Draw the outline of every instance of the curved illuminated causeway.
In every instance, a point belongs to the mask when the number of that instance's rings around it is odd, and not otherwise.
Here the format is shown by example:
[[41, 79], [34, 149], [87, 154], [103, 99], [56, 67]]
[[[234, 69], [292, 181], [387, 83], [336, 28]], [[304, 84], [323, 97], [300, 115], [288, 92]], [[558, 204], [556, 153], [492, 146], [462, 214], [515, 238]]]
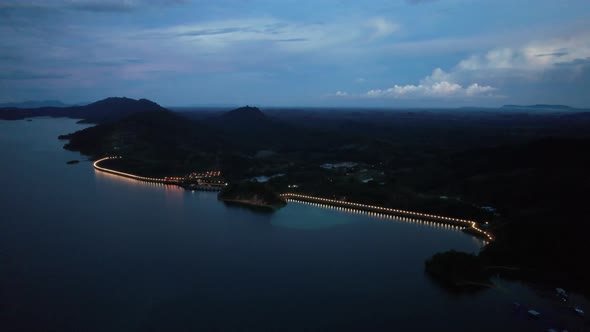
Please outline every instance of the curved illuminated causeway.
[[492, 241], [494, 239], [491, 233], [484, 231], [479, 227], [477, 222], [469, 220], [435, 215], [404, 210], [388, 208], [384, 207], [346, 201], [337, 200], [300, 194], [292, 193], [284, 193], [283, 196], [287, 198], [315, 202], [337, 206], [341, 206], [359, 210], [375, 212], [385, 215], [390, 215], [406, 217], [418, 218], [432, 221], [440, 223], [453, 225], [471, 229], [474, 234], [484, 238], [488, 241]]
[[[477, 222], [469, 220], [416, 212], [358, 203], [331, 199], [295, 193], [285, 193], [280, 195], [287, 199], [293, 199], [311, 202], [316, 202], [329, 205], [346, 207], [351, 209], [374, 212], [385, 215], [390, 215], [423, 219], [440, 223], [471, 229], [473, 234], [481, 237], [488, 241], [494, 240], [492, 234], [483, 230], [479, 227]], [[95, 161], [93, 165], [95, 169], [105, 172], [141, 181], [170, 184], [180, 184], [179, 179], [169, 178], [161, 178], [145, 177], [102, 167], [98, 164], [106, 160], [119, 159], [122, 157], [115, 156], [113, 157], [106, 157]]]
[[[512, 310], [513, 301], [532, 306], [540, 312], [551, 312], [551, 304], [521, 283], [494, 280], [495, 288], [484, 290], [474, 295], [457, 295], [445, 291], [424, 272], [424, 261], [436, 253], [450, 250], [477, 253], [487, 240], [463, 233], [464, 223], [443, 223], [417, 215], [397, 216], [381, 208], [291, 195], [287, 206], [272, 213], [262, 213], [220, 203], [215, 192], [193, 191], [159, 182], [138, 181], [134, 177], [105, 171], [99, 161], [95, 170], [83, 155], [62, 149], [63, 142], [55, 139], [58, 135], [80, 130], [83, 126], [70, 119], [35, 119], [35, 121], [0, 121], [0, 146], [7, 161], [2, 164], [3, 184], [0, 188], [0, 232], [1, 290], [0, 331], [11, 331], [72, 331], [285, 331], [319, 330], [324, 331], [430, 331], [443, 329], [457, 331], [540, 331], [552, 328]], [[78, 165], [66, 165], [72, 159], [82, 160]]]
[[179, 184], [181, 180], [174, 178], [163, 178], [147, 177], [136, 175], [129, 173], [119, 171], [112, 169], [106, 168], [99, 165], [103, 161], [116, 159], [120, 159], [123, 157], [116, 156], [112, 157], [107, 157], [97, 160], [93, 163], [93, 167], [98, 170], [101, 171], [132, 179], [140, 181], [159, 183], [172, 184]]

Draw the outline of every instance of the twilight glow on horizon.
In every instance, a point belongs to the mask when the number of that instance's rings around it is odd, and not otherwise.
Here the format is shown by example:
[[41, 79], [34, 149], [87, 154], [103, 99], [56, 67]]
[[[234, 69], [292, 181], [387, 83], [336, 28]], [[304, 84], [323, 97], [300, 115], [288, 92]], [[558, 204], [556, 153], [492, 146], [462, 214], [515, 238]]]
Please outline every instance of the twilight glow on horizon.
[[147, 98], [166, 106], [225, 104], [245, 104], [267, 106], [415, 107], [498, 106], [505, 104], [563, 104], [590, 108], [590, 2], [586, 0], [367, 0], [150, 0], [0, 0], [0, 102], [55, 99], [68, 103], [88, 102], [111, 96]]

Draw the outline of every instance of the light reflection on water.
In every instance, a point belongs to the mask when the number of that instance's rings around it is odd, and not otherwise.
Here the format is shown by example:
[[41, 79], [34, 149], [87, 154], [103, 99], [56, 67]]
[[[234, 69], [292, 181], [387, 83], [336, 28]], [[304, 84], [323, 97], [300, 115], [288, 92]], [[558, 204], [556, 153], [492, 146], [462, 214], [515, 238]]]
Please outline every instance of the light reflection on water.
[[95, 184], [121, 186], [134, 192], [148, 190], [152, 190], [163, 193], [166, 205], [172, 212], [178, 216], [184, 212], [182, 208], [185, 202], [185, 190], [179, 186], [159, 183], [140, 181], [100, 171], [94, 169]]
[[380, 213], [349, 208], [318, 203], [304, 201], [292, 199], [288, 199], [288, 202], [293, 203], [299, 204], [310, 205], [318, 208], [334, 210], [347, 213], [354, 214], [363, 215], [379, 219], [386, 219], [396, 221], [423, 225], [438, 229], [442, 229], [454, 231], [460, 231], [465, 228], [458, 226], [418, 219], [392, 215]]
[[[288, 199], [288, 205], [285, 209], [296, 209], [300, 206], [311, 206], [317, 209], [331, 211], [339, 214], [330, 218], [328, 214], [321, 218], [307, 218], [291, 219], [279, 217], [274, 224], [280, 226], [298, 229], [319, 229], [333, 227], [339, 225], [352, 223], [364, 220], [363, 218], [350, 218], [350, 216], [361, 216], [368, 217], [375, 220], [384, 220], [402, 224], [410, 224], [420, 228], [425, 227], [432, 229], [453, 233], [457, 233], [466, 234], [462, 231], [465, 227], [401, 216], [397, 216], [381, 213], [325, 204], [294, 199]], [[475, 244], [480, 248], [488, 244], [488, 242], [473, 236], [470, 236]], [[281, 211], [277, 212], [280, 216]]]

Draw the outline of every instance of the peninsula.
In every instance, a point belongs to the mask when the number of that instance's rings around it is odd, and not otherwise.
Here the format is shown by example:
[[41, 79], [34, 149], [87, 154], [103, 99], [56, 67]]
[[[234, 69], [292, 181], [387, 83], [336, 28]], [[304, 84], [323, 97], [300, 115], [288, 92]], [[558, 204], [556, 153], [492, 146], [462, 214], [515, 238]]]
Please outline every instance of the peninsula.
[[244, 182], [227, 185], [218, 195], [218, 199], [229, 204], [235, 204], [260, 208], [273, 211], [286, 205], [287, 203], [285, 199], [275, 192], [267, 185], [263, 183], [251, 182]]
[[[396, 210], [413, 211], [419, 215], [433, 215], [474, 221], [483, 231], [493, 233], [496, 238], [478, 255], [484, 264], [524, 267], [552, 280], [566, 279], [575, 288], [588, 291], [587, 272], [574, 253], [586, 252], [588, 225], [585, 221], [585, 193], [590, 187], [587, 171], [590, 167], [589, 111], [580, 109], [537, 112], [536, 108], [468, 110], [459, 109], [419, 110], [412, 109], [378, 110], [268, 109], [264, 111], [252, 106], [233, 109], [168, 110], [149, 100], [108, 99], [81, 108], [30, 110], [0, 109], [1, 118], [20, 118], [37, 115], [70, 116], [100, 123], [93, 127], [62, 136], [67, 150], [79, 151], [95, 160], [109, 156], [123, 156], [118, 160], [107, 161], [104, 165], [119, 171], [146, 177], [190, 179], [188, 185], [197, 185], [200, 174], [219, 174], [217, 181], [234, 184], [255, 178], [266, 179], [265, 187], [274, 194], [287, 193]], [[274, 200], [261, 200], [259, 196], [241, 196], [234, 193], [226, 198], [275, 206]]]

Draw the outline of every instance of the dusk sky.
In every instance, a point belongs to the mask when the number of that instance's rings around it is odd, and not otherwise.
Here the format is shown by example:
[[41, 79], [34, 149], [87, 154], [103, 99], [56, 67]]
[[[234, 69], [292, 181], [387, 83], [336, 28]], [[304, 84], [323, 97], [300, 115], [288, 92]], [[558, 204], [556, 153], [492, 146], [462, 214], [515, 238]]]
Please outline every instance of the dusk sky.
[[551, 103], [590, 108], [590, 2], [586, 0], [368, 0], [364, 1], [330, 0], [119, 0], [0, 0], [0, 102], [54, 99], [69, 103], [88, 102], [111, 96], [151, 99], [165, 106], [203, 105], [218, 104], [272, 106], [343, 106], [394, 107], [499, 106], [505, 104]]

